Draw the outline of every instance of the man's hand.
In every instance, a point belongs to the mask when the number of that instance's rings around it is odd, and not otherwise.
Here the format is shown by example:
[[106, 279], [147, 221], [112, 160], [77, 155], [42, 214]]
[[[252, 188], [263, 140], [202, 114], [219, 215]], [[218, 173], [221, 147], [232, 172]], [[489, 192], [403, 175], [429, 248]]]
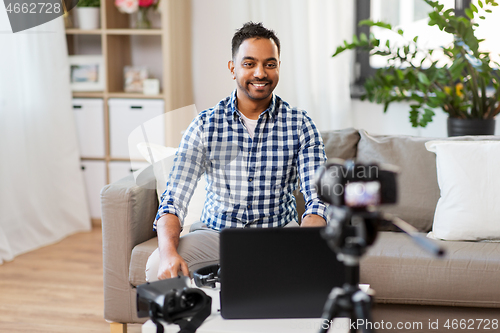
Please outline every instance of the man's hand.
[[322, 227], [326, 226], [326, 222], [325, 219], [318, 215], [312, 214], [308, 214], [310, 215], [307, 215], [303, 218], [300, 226], [303, 227]]
[[177, 250], [181, 230], [181, 226], [178, 217], [172, 214], [166, 214], [159, 219], [157, 223], [158, 244], [159, 246], [160, 262], [158, 272], [158, 278], [160, 280], [179, 276], [178, 275], [181, 271], [185, 276], [189, 276], [189, 270], [187, 265], [183, 258], [178, 254]]
[[160, 251], [160, 262], [158, 272], [158, 279], [161, 280], [178, 276], [179, 272], [182, 272], [184, 276], [189, 276], [189, 271], [188, 267], [186, 263], [180, 255], [175, 250], [175, 253], [168, 254], [164, 259]]

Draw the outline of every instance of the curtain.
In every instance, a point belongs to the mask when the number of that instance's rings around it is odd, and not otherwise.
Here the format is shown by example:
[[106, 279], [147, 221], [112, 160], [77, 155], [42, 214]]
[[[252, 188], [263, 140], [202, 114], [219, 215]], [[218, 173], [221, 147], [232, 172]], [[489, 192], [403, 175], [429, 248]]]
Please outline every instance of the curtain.
[[61, 17], [40, 26], [16, 34], [12, 33], [4, 6], [0, 5], [0, 211], [0, 263], [11, 260], [17, 255], [57, 241], [72, 233], [90, 229], [91, 223], [85, 193], [82, 173], [80, 167], [75, 124], [71, 104], [71, 94], [69, 84], [69, 68], [63, 22]]
[[336, 47], [351, 39], [354, 33], [354, 1], [330, 0], [231, 0], [231, 12], [230, 19], [233, 30], [240, 28], [246, 21], [263, 22], [265, 27], [275, 30], [281, 42], [281, 62], [280, 81], [275, 92], [291, 105], [306, 110], [320, 130], [340, 129], [352, 126], [350, 88], [350, 79], [354, 62], [354, 54], [349, 52], [333, 58]]

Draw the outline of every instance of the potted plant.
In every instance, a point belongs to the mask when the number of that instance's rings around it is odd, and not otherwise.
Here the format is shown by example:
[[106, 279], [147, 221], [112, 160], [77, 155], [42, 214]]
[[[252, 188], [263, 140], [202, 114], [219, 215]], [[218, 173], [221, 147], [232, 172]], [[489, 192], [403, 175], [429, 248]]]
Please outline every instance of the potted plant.
[[100, 25], [100, 0], [79, 0], [77, 5], [78, 9], [77, 10], [78, 24], [80, 29], [85, 30], [99, 29]]
[[[498, 72], [499, 64], [491, 59], [489, 53], [480, 50], [481, 41], [475, 34], [479, 20], [484, 20], [487, 13], [491, 13], [491, 8], [499, 5], [495, 0], [477, 0], [477, 6], [471, 3], [469, 8], [465, 9], [465, 17], [455, 15], [453, 9], [446, 9], [438, 1], [424, 0], [432, 9], [428, 16], [428, 26], [436, 26], [442, 31], [452, 36], [452, 42], [448, 45], [433, 49], [423, 48], [418, 42], [418, 36], [403, 43], [384, 41], [375, 37], [373, 33], [354, 36], [352, 42], [344, 41], [344, 45], [338, 47], [333, 57], [349, 49], [367, 50], [371, 54], [386, 57], [388, 65], [377, 70], [375, 74], [367, 79], [364, 84], [365, 91], [361, 98], [384, 105], [384, 113], [392, 102], [406, 101], [410, 103], [410, 121], [413, 127], [425, 127], [432, 119], [435, 113], [432, 109], [441, 108], [448, 114], [448, 136], [463, 135], [494, 134], [495, 117], [500, 111], [500, 77]], [[404, 30], [393, 28], [390, 24], [365, 20], [358, 24], [389, 30], [403, 38]], [[438, 60], [437, 53], [441, 53]]]

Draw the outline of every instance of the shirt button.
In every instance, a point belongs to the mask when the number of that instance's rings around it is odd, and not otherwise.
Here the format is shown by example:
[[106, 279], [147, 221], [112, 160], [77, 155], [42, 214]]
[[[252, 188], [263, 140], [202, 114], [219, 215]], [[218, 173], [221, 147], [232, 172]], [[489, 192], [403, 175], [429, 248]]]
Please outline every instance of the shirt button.
[[251, 208], [251, 204], [250, 204], [246, 206], [248, 207], [247, 208], [251, 209], [249, 208]]
[[249, 178], [248, 181], [251, 182], [253, 181], [253, 178]]

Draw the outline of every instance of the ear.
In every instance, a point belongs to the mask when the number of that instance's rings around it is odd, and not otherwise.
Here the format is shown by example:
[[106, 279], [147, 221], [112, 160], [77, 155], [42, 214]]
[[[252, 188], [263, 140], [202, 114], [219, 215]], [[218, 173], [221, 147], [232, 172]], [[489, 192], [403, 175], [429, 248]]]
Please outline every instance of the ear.
[[234, 63], [231, 59], [229, 62], [228, 60], [228, 68], [230, 71], [232, 75], [233, 81], [235, 78], [234, 67], [235, 69]]

